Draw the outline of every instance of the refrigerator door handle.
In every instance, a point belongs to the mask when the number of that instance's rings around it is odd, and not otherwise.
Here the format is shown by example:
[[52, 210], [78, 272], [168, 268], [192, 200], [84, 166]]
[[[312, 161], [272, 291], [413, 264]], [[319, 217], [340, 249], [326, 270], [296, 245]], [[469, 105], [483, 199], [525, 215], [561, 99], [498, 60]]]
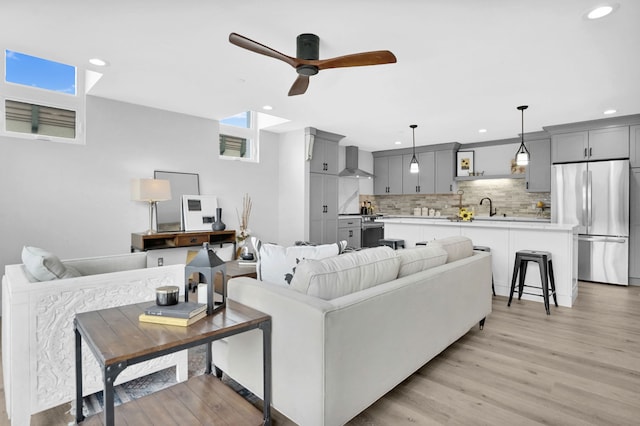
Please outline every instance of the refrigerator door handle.
[[628, 240], [626, 238], [622, 238], [605, 236], [580, 236], [579, 235], [578, 240], [582, 241], [595, 242], [601, 242], [620, 243], [624, 243]]
[[590, 228], [593, 224], [592, 223], [592, 171], [588, 171], [587, 174], [587, 224]]
[[587, 171], [583, 171], [582, 182], [582, 218], [581, 216], [582, 223], [585, 227], [588, 226], [587, 205], [587, 191], [588, 193], [587, 184]]

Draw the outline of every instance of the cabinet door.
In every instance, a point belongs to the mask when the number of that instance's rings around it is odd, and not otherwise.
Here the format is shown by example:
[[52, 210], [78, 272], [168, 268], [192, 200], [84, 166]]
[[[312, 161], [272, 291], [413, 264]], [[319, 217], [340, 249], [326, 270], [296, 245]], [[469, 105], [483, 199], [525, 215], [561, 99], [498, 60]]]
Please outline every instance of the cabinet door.
[[640, 258], [640, 217], [637, 213], [640, 209], [640, 169], [638, 168], [631, 169], [630, 184], [630, 212], [637, 212], [634, 214], [630, 214], [630, 226], [629, 249], [629, 277], [640, 279], [640, 262], [636, 261]]
[[336, 175], [338, 174], [338, 164], [339, 150], [337, 142], [329, 141], [317, 137], [314, 139], [313, 154], [310, 164], [310, 172], [314, 173], [318, 173]]
[[530, 161], [526, 173], [526, 188], [528, 192], [551, 192], [551, 142], [549, 138], [545, 140], [537, 141], [526, 144], [530, 154]]
[[310, 221], [309, 224], [309, 241], [320, 244], [323, 238], [324, 226], [325, 205], [323, 196], [324, 190], [324, 175], [317, 173], [310, 173], [309, 208]]
[[435, 152], [425, 152], [419, 154], [418, 158], [420, 169], [418, 187], [421, 194], [434, 194], [435, 192], [436, 179], [435, 162]]
[[640, 124], [635, 126], [631, 126], [630, 131], [630, 167], [640, 167]]
[[389, 172], [389, 168], [388, 157], [374, 157], [374, 195], [383, 195], [387, 194], [388, 190]]
[[403, 156], [401, 155], [394, 156], [388, 157], [388, 168], [389, 178], [388, 185], [389, 189], [388, 194], [402, 194], [403, 186], [402, 187], [403, 171]]
[[560, 134], [552, 136], [552, 159], [553, 163], [559, 163], [585, 161], [588, 159], [588, 132], [585, 131], [579, 132]]
[[453, 186], [453, 182], [455, 174], [455, 170], [454, 151], [452, 150], [435, 151], [435, 193], [452, 193], [454, 189]]
[[629, 126], [623, 126], [617, 127], [600, 129], [589, 131], [589, 151], [588, 149], [589, 160], [603, 160], [629, 158]]
[[324, 190], [323, 194], [324, 198], [324, 202], [326, 207], [324, 215], [323, 232], [322, 244], [334, 243], [337, 242], [338, 218], [338, 189], [339, 183], [337, 175], [324, 175]]
[[358, 227], [349, 227], [345, 228], [338, 228], [338, 242], [343, 240], [347, 241], [347, 246], [351, 248], [361, 248], [361, 229]]

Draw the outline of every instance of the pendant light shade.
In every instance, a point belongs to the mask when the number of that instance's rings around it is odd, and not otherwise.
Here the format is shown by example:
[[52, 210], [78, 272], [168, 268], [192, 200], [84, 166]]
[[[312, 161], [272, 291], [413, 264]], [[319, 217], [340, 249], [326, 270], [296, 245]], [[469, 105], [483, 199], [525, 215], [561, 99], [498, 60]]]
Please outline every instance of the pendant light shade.
[[523, 165], [528, 165], [530, 160], [530, 154], [526, 147], [524, 143], [524, 110], [528, 108], [528, 105], [523, 105], [516, 108], [521, 111], [522, 117], [521, 140], [521, 144], [515, 156], [516, 164], [520, 166]]
[[419, 173], [419, 166], [415, 153], [415, 128], [418, 126], [414, 124], [409, 126], [412, 128], [413, 132], [413, 155], [410, 164], [410, 170], [409, 168], [410, 173]]

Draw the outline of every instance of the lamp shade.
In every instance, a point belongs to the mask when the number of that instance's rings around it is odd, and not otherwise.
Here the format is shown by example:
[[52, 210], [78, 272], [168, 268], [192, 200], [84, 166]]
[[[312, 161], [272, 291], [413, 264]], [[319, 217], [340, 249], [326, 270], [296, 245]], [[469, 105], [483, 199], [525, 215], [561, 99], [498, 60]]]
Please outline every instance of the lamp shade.
[[135, 201], [145, 201], [150, 202], [171, 200], [171, 189], [169, 180], [144, 178], [131, 180], [131, 199]]

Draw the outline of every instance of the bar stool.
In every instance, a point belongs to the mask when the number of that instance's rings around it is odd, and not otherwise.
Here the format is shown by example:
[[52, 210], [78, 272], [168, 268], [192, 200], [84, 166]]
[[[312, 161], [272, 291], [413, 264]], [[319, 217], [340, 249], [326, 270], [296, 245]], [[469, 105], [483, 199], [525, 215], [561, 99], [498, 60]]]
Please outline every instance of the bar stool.
[[[514, 268], [508, 305], [510, 306], [515, 289], [516, 279], [519, 272], [518, 295], [519, 301], [523, 293], [536, 296], [543, 296], [544, 304], [547, 315], [550, 315], [549, 302], [549, 295], [551, 292], [556, 307], [558, 307], [553, 270], [551, 253], [545, 251], [521, 250], [516, 252], [516, 256], [514, 264]], [[541, 278], [542, 287], [525, 285], [525, 278], [528, 262], [538, 262]], [[542, 295], [535, 293], [528, 293], [523, 291], [524, 287], [537, 288], [542, 288]]]
[[400, 247], [404, 249], [405, 247], [405, 241], [402, 239], [381, 239], [377, 242], [379, 246], [388, 246], [396, 250]]
[[[473, 249], [479, 251], [487, 252], [491, 252], [491, 251], [490, 247], [484, 246], [473, 246]], [[495, 291], [493, 274], [492, 272], [492, 292], [494, 297], [496, 295]]]

